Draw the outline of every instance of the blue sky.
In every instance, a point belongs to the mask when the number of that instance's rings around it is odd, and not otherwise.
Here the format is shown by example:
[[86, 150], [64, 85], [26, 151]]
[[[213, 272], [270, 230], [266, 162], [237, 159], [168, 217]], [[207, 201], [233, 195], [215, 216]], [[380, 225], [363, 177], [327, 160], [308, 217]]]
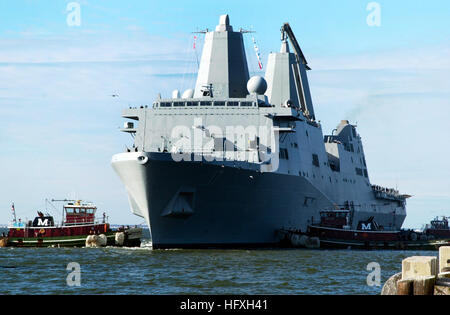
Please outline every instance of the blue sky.
[[[221, 14], [228, 13], [234, 28], [252, 29], [260, 47], [262, 59], [266, 64], [268, 53], [279, 49], [280, 26], [284, 22], [290, 23], [313, 70], [309, 72], [310, 82], [316, 114], [322, 122], [324, 133], [330, 133], [342, 118], [357, 123], [365, 148], [371, 182], [397, 188], [415, 196], [408, 201], [408, 217], [404, 226], [418, 227], [437, 215], [450, 215], [450, 172], [446, 162], [450, 152], [446, 139], [450, 110], [450, 1], [377, 1], [381, 9], [380, 27], [370, 27], [365, 20], [371, 12], [366, 10], [369, 1], [356, 0], [302, 1], [152, 1], [80, 0], [81, 23], [79, 27], [66, 25], [68, 0], [18, 0], [0, 2], [0, 167], [1, 178], [0, 187], [0, 224], [10, 221], [10, 203], [15, 202], [18, 216], [32, 218], [37, 210], [45, 209], [44, 199], [74, 197], [95, 201], [102, 210], [106, 210], [114, 223], [140, 223], [144, 221], [130, 213], [124, 188], [110, 167], [110, 158], [131, 142], [130, 137], [116, 130], [124, 123], [120, 116], [121, 110], [129, 105], [150, 104], [159, 91], [167, 97], [172, 90], [193, 87], [196, 68], [195, 54], [192, 49], [193, 31], [215, 27]], [[256, 71], [257, 66], [249, 35], [246, 44], [250, 70]], [[111, 98], [114, 93], [120, 94], [120, 98]]]

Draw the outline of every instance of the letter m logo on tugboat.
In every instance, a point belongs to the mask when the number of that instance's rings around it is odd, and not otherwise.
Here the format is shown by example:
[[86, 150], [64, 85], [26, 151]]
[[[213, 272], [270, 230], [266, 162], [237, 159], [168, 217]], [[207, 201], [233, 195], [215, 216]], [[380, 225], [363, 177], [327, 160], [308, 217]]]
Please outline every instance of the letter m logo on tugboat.
[[47, 218], [43, 220], [40, 218], [38, 218], [38, 224], [36, 225], [41, 226], [48, 226], [48, 218]]
[[54, 226], [53, 217], [49, 216], [44, 216], [44, 214], [42, 212], [38, 211], [38, 215], [33, 221], [33, 226]]
[[371, 223], [366, 223], [368, 224], [362, 223], [361, 224], [361, 229], [364, 230], [371, 230]]
[[45, 227], [54, 226], [54, 221], [52, 216], [44, 216], [44, 214], [42, 212], [38, 211], [38, 215], [33, 221], [32, 227]]

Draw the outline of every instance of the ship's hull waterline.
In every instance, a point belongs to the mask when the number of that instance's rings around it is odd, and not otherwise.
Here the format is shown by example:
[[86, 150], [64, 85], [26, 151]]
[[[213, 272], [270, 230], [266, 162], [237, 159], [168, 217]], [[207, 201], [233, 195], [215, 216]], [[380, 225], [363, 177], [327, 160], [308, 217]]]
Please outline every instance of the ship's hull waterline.
[[[280, 240], [277, 231], [284, 228], [305, 230], [321, 209], [332, 206], [331, 202], [304, 177], [284, 175], [275, 173], [263, 173], [234, 166], [225, 166], [226, 163], [184, 162], [175, 162], [169, 153], [138, 153], [122, 153], [114, 156], [112, 162], [113, 167], [125, 185], [129, 195], [130, 205], [134, 213], [145, 218], [152, 234], [153, 248], [186, 248], [269, 247], [278, 246]], [[304, 202], [306, 196], [316, 198], [313, 205]], [[378, 221], [383, 222], [382, 214]]]

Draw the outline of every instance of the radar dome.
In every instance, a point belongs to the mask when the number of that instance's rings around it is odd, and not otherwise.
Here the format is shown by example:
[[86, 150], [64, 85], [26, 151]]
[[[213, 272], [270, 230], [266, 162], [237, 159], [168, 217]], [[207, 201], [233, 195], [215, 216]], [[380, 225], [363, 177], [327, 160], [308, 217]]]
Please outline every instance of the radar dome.
[[184, 91], [182, 95], [183, 100], [184, 99], [188, 99], [193, 98], [194, 92], [194, 90], [193, 89], [189, 89], [185, 91]]
[[262, 95], [266, 92], [267, 88], [267, 84], [264, 78], [263, 78], [259, 76], [254, 76], [250, 78], [247, 84], [247, 89], [250, 94], [255, 93], [261, 95]]

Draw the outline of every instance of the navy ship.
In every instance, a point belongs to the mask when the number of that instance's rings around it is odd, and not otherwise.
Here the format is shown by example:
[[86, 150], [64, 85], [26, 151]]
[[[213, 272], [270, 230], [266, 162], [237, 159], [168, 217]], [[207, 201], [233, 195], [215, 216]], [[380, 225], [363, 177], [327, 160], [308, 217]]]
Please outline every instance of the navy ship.
[[353, 229], [370, 218], [386, 231], [399, 231], [406, 216], [406, 200], [409, 196], [400, 194], [397, 190], [370, 184], [362, 142], [355, 126], [343, 119], [331, 135], [323, 135], [321, 124], [316, 118], [308, 82], [307, 71], [311, 70], [289, 24], [283, 24], [281, 30], [281, 50], [269, 55], [264, 78], [259, 76], [250, 77], [243, 40], [244, 30], [233, 31], [228, 15], [222, 15], [214, 31], [204, 31], [204, 44], [195, 87], [182, 92], [174, 90], [170, 98], [157, 97], [152, 106], [131, 107], [124, 110], [122, 116], [127, 120], [122, 131], [131, 134], [134, 140], [125, 152], [113, 155], [112, 166], [125, 186], [132, 213], [145, 219], [151, 231], [153, 248], [249, 247], [274, 246], [279, 242], [277, 231], [281, 229], [306, 230], [309, 225], [319, 220], [324, 209], [343, 209], [349, 212], [346, 228]]

